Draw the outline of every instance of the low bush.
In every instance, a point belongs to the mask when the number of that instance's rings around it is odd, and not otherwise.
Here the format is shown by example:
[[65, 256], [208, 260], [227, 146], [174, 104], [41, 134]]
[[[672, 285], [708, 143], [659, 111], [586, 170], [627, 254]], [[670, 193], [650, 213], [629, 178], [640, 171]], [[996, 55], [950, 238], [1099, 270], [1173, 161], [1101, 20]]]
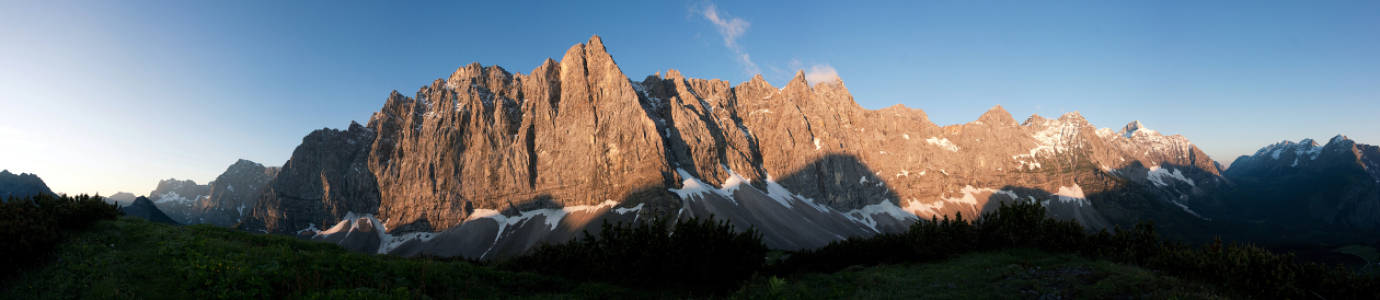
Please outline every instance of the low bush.
[[566, 243], [542, 245], [521, 256], [503, 263], [502, 267], [560, 276], [583, 281], [601, 281], [634, 288], [716, 293], [731, 291], [761, 268], [768, 248], [762, 243], [760, 233], [753, 229], [737, 232], [725, 221], [715, 222], [712, 218], [708, 219], [692, 218], [676, 222], [673, 226], [663, 221], [654, 221], [631, 224], [604, 222], [598, 238], [585, 231], [583, 237]]
[[117, 205], [105, 203], [100, 196], [79, 195], [74, 197], [40, 194], [23, 198], [10, 198], [0, 204], [0, 242], [0, 261], [9, 270], [26, 267], [42, 261], [52, 252], [55, 246], [62, 242], [70, 235], [84, 229], [101, 220], [112, 220], [124, 215]]
[[907, 262], [930, 262], [961, 254], [1019, 248], [1034, 248], [1053, 253], [1071, 253], [1095, 259], [1107, 259], [1167, 272], [1172, 275], [1222, 286], [1240, 294], [1266, 298], [1297, 298], [1358, 299], [1375, 297], [1375, 291], [1380, 290], [1380, 277], [1363, 275], [1341, 267], [1331, 268], [1313, 263], [1295, 264], [1292, 254], [1276, 254], [1251, 245], [1214, 243], [1197, 249], [1180, 242], [1161, 240], [1155, 232], [1153, 221], [1136, 224], [1130, 231], [1117, 228], [1090, 233], [1073, 220], [1061, 221], [1046, 217], [1043, 205], [1022, 202], [1003, 206], [972, 221], [964, 220], [960, 214], [954, 219], [934, 219], [915, 223], [904, 233], [884, 233], [868, 238], [850, 238], [816, 249], [796, 252], [783, 262], [766, 267], [764, 273], [780, 276], [816, 272], [830, 273], [855, 265], [877, 265]]

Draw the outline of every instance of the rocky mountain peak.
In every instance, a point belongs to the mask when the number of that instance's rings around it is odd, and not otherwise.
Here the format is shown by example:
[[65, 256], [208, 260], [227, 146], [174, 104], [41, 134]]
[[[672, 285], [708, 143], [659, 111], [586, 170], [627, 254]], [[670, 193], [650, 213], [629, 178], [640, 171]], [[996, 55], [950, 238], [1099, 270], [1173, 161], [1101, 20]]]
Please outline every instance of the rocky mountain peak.
[[1158, 131], [1147, 129], [1140, 121], [1136, 120], [1124, 126], [1120, 131], [1117, 132], [1118, 135], [1128, 138], [1132, 138], [1137, 132], [1141, 132], [1148, 135], [1158, 135]]
[[1019, 125], [1009, 112], [1008, 112], [1000, 105], [996, 105], [979, 117], [977, 121], [983, 124], [1006, 126], [1015, 126]]
[[674, 69], [669, 69], [665, 78], [665, 80], [672, 80], [681, 81], [685, 80], [685, 77], [678, 70]]
[[1342, 147], [1350, 147], [1355, 143], [1344, 135], [1338, 134], [1329, 140], [1325, 146], [1325, 148]]
[[762, 76], [761, 74], [758, 74], [748, 81], [743, 84], [751, 83], [755, 85], [770, 86], [771, 86]]
[[803, 70], [798, 70], [796, 74], [786, 85], [781, 91], [787, 91], [812, 92], [804, 73]]
[[1037, 114], [1032, 114], [1029, 118], [1020, 125], [1025, 126], [1030, 126], [1036, 124], [1041, 124], [1046, 123], [1047, 119]]

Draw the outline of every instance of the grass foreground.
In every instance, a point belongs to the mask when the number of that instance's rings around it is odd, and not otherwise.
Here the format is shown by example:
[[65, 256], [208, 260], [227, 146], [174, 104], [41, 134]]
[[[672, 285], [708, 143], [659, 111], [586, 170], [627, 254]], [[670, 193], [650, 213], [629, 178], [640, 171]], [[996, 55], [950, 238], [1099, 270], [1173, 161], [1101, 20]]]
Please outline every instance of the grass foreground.
[[1091, 260], [1070, 254], [1054, 254], [1032, 249], [1013, 249], [1001, 251], [972, 253], [933, 263], [910, 263], [869, 267], [854, 266], [832, 274], [812, 273], [790, 278], [753, 278], [737, 296], [753, 299], [1227, 299], [1218, 289], [1134, 266], [1114, 263], [1104, 260]]
[[602, 283], [584, 283], [526, 272], [509, 272], [458, 260], [401, 258], [396, 256], [359, 254], [330, 243], [304, 241], [285, 236], [255, 234], [207, 225], [177, 227], [124, 216], [116, 220], [102, 221], [60, 245], [49, 261], [14, 280], [0, 295], [4, 299], [358, 299], [591, 298], [641, 298], [649, 296]]
[[[680, 292], [633, 289], [603, 283], [574, 281], [560, 277], [513, 271], [456, 260], [357, 254], [330, 243], [303, 241], [284, 236], [256, 234], [205, 225], [177, 227], [127, 217], [100, 222], [60, 245], [49, 261], [14, 279], [0, 294], [3, 299], [451, 299], [500, 298], [532, 299], [707, 298]], [[1219, 298], [1214, 289], [1136, 267], [1029, 249], [1013, 249], [1000, 251], [973, 253], [931, 263], [912, 263], [867, 267], [850, 267], [832, 274], [807, 273], [785, 278], [755, 276], [733, 293], [707, 297], [738, 299], [1045, 299], [1055, 296], [1060, 299], [1210, 299]]]

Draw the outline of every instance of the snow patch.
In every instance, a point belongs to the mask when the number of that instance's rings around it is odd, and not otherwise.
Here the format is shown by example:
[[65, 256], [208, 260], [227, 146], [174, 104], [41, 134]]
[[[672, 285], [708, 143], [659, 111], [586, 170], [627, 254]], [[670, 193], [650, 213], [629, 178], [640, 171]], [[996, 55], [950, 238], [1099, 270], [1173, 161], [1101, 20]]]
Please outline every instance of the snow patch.
[[938, 201], [931, 203], [923, 203], [912, 198], [906, 203], [904, 210], [918, 216], [924, 213], [926, 213], [931, 216], [940, 214], [940, 210], [945, 206], [944, 201]]
[[1147, 172], [1147, 179], [1151, 181], [1156, 185], [1161, 187], [1171, 185], [1165, 181], [1165, 178], [1170, 178], [1185, 182], [1194, 187], [1196, 187], [1195, 182], [1191, 179], [1186, 178], [1178, 169], [1170, 169], [1172, 172], [1158, 166], [1152, 166]]
[[629, 208], [618, 208], [614, 209], [614, 211], [621, 215], [626, 214], [630, 212], [640, 212], [640, 210], [644, 207], [645, 203], [639, 203], [639, 204], [633, 207]]
[[1203, 217], [1187, 207], [1187, 206], [1173, 199], [1172, 203], [1184, 210], [1186, 212], [1196, 217], [1198, 217], [1206, 220], [1211, 221], [1211, 219]]
[[1071, 187], [1067, 187], [1061, 186], [1054, 195], [1058, 196], [1058, 200], [1062, 203], [1068, 203], [1072, 202], [1077, 204], [1081, 207], [1085, 205], [1091, 205], [1086, 198], [1080, 186], [1076, 183]]
[[821, 148], [820, 143], [820, 139], [816, 138], [813, 141], [815, 148], [815, 150], [820, 150]]
[[955, 145], [946, 138], [931, 137], [931, 138], [926, 139], [926, 142], [930, 144], [942, 148], [940, 149], [948, 150], [953, 152], [957, 152], [960, 148]]
[[698, 196], [702, 198], [702, 194], [711, 193], [720, 195], [736, 205], [736, 201], [732, 195], [735, 191], [741, 187], [743, 183], [750, 183], [750, 180], [743, 177], [725, 166], [720, 165], [730, 174], [730, 177], [724, 181], [722, 188], [715, 188], [711, 185], [700, 180], [681, 168], [677, 168], [677, 173], [684, 179], [682, 183], [682, 188], [678, 189], [667, 189], [677, 194], [684, 200], [693, 200], [692, 196]]
[[884, 200], [877, 204], [869, 205], [842, 214], [850, 219], [867, 226], [875, 232], [880, 232], [876, 227], [877, 223], [873, 216], [880, 214], [886, 214], [898, 220], [914, 219], [918, 219], [917, 214], [910, 213], [906, 210], [898, 207], [890, 201]]
[[198, 197], [195, 196], [191, 198], [184, 197], [175, 192], [170, 191], [166, 193], [158, 195], [158, 200], [154, 201], [156, 203], [175, 203], [179, 204], [188, 205], [193, 204]]
[[903, 137], [907, 140], [911, 139], [910, 138], [908, 134], [903, 134]]
[[314, 223], [309, 223], [309, 227], [308, 228], [296, 231], [297, 235], [307, 231], [318, 232], [320, 232], [319, 231]]
[[903, 169], [898, 173], [893, 177], [895, 177], [906, 176], [907, 178], [910, 173], [909, 171]]
[[1118, 137], [1112, 129], [1104, 127], [1097, 130], [1095, 132], [1099, 137], [1105, 140], [1106, 139], [1113, 139], [1117, 137]]

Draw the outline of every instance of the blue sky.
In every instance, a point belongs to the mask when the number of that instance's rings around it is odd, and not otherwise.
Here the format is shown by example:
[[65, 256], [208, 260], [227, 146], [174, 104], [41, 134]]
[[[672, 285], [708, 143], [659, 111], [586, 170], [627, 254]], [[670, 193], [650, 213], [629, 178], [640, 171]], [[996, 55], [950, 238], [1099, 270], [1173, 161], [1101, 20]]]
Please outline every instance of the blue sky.
[[780, 87], [798, 70], [837, 73], [864, 108], [876, 109], [898, 104], [923, 109], [939, 126], [970, 122], [994, 105], [1002, 105], [1020, 121], [1033, 114], [1051, 117], [1077, 110], [1096, 126], [1117, 129], [1136, 119], [1165, 134], [1183, 134], [1217, 160], [1228, 161], [1279, 140], [1326, 139], [1340, 133], [1364, 143], [1380, 142], [1380, 2], [1031, 1], [757, 2], [646, 1], [599, 4], [566, 2], [505, 3], [411, 2], [401, 5], [390, 3], [249, 1], [0, 1], [0, 134], [0, 168], [41, 175], [55, 191], [73, 193], [149, 192], [158, 180], [173, 177], [206, 183], [239, 158], [280, 166], [309, 131], [366, 121], [393, 89], [410, 95], [420, 87], [474, 61], [526, 74], [547, 57], [559, 59], [567, 48], [598, 33], [624, 72], [637, 80], [656, 72], [675, 68], [689, 77], [747, 81], [756, 71]]

